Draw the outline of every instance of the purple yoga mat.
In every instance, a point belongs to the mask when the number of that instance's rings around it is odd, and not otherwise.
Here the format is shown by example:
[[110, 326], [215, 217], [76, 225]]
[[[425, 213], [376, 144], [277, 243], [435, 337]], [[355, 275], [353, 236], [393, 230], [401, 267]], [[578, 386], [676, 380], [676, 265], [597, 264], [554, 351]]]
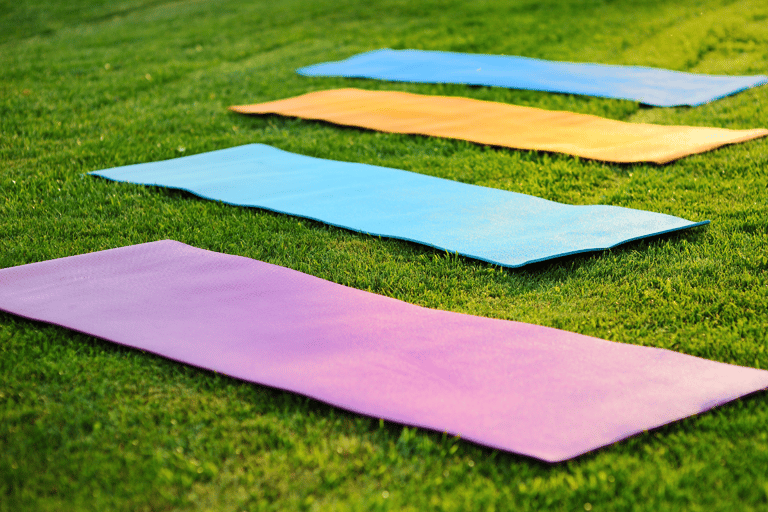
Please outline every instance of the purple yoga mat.
[[226, 375], [295, 392], [365, 415], [450, 433], [481, 444], [554, 462], [568, 459], [651, 428], [698, 413], [738, 397], [768, 387], [768, 372], [715, 362], [660, 349], [617, 343], [540, 326], [429, 309], [337, 284], [260, 261], [202, 250], [173, 241], [159, 241], [0, 270], [0, 309], [28, 318], [55, 324]]

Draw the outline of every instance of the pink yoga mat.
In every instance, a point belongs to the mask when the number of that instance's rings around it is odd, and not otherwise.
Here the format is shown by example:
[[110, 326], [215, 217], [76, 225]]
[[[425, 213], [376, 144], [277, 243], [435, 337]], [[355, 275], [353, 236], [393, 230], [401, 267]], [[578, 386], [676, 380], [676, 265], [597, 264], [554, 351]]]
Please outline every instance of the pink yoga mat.
[[554, 462], [568, 459], [651, 428], [698, 413], [738, 397], [768, 387], [768, 372], [714, 362], [661, 349], [616, 343], [541, 326], [428, 309], [348, 287], [260, 261], [202, 250], [173, 241], [159, 241], [0, 270], [0, 309], [27, 318], [52, 323], [182, 362], [253, 382], [295, 392], [362, 414], [449, 433], [481, 444]]

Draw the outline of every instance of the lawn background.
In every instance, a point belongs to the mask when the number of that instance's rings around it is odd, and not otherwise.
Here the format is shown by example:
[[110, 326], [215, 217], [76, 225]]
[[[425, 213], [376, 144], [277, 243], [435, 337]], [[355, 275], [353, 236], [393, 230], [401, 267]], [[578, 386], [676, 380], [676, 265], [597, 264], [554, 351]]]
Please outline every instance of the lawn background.
[[[394, 1], [245, 0], [203, 1], [0, 1], [0, 268], [167, 238], [207, 249], [261, 259], [346, 285], [430, 307], [551, 326], [611, 340], [665, 348], [728, 363], [768, 369], [768, 139], [726, 147], [664, 166], [607, 164], [560, 155], [493, 148], [453, 140], [379, 133], [275, 116], [247, 117], [227, 112], [226, 106], [272, 100], [326, 88], [353, 87], [454, 95], [591, 114], [628, 121], [738, 128], [768, 127], [768, 87], [757, 88], [696, 108], [650, 108], [627, 101], [491, 88], [299, 77], [295, 68], [379, 48], [412, 48], [520, 55], [558, 60], [644, 65], [705, 73], [765, 75], [768, 71], [768, 2], [761, 0], [667, 2], [647, 0]], [[300, 396], [229, 379], [58, 328], [0, 314], [0, 511], [45, 510], [765, 510], [768, 506], [768, 396], [762, 393], [555, 466], [484, 448], [445, 435], [358, 416]], [[254, 142], [317, 157], [393, 167], [575, 204], [610, 204], [667, 213], [711, 225], [598, 253], [508, 270], [405, 242], [375, 238], [292, 217], [202, 200], [184, 192], [116, 183], [83, 175], [89, 171], [192, 154]]]

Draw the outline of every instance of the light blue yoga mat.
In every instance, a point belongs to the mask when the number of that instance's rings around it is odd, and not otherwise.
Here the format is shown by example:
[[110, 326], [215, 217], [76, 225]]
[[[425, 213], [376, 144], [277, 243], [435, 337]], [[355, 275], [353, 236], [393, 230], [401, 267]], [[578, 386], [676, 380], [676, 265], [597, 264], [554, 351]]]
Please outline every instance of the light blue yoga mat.
[[342, 61], [317, 64], [297, 69], [298, 73], [307, 76], [337, 76], [370, 78], [394, 81], [434, 83], [455, 83], [567, 93], [631, 100], [650, 105], [666, 107], [685, 105], [696, 106], [730, 95], [745, 89], [768, 83], [768, 76], [726, 76], [695, 74], [648, 67], [608, 65], [585, 63], [558, 62], [515, 56], [472, 54], [435, 51], [382, 49], [357, 55]]
[[709, 221], [695, 223], [673, 216], [613, 206], [570, 206], [518, 193], [466, 184], [395, 169], [302, 156], [260, 144], [252, 144], [170, 160], [90, 172], [95, 175], [118, 181], [183, 189], [201, 197], [236, 205], [256, 207], [307, 218], [360, 232], [412, 241], [507, 267], [514, 267], [571, 254], [605, 249], [633, 240], [705, 224]]

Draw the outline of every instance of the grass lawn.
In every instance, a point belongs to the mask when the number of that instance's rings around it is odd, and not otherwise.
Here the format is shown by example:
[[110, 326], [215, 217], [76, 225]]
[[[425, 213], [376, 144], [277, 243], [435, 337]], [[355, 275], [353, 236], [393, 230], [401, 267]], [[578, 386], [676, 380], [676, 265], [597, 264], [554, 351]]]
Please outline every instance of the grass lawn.
[[[559, 60], [643, 65], [719, 74], [768, 73], [768, 3], [763, 0], [521, 0], [517, 1], [355, 0], [174, 0], [0, 0], [0, 268], [167, 238], [211, 250], [247, 256], [423, 306], [546, 325], [615, 341], [661, 347], [732, 364], [768, 369], [768, 138], [735, 145], [661, 166], [604, 164], [561, 155], [493, 148], [453, 140], [379, 133], [275, 116], [245, 117], [226, 111], [226, 106], [272, 100], [326, 88], [352, 87], [453, 95], [594, 114], [625, 121], [740, 128], [768, 127], [768, 85], [695, 108], [650, 108], [627, 101], [492, 88], [300, 77], [295, 68], [383, 47], [512, 54]], [[516, 510], [702, 510], [768, 510], [768, 395], [758, 394], [555, 466], [484, 448], [451, 437], [355, 415], [300, 396], [229, 379], [58, 328], [0, 314], [0, 511], [45, 510]], [[661, 212], [713, 224], [599, 253], [508, 270], [401, 241], [379, 239], [288, 216], [204, 201], [184, 192], [122, 184], [83, 175], [88, 171], [209, 151], [254, 142], [306, 155], [386, 166], [578, 204], [609, 204]]]

